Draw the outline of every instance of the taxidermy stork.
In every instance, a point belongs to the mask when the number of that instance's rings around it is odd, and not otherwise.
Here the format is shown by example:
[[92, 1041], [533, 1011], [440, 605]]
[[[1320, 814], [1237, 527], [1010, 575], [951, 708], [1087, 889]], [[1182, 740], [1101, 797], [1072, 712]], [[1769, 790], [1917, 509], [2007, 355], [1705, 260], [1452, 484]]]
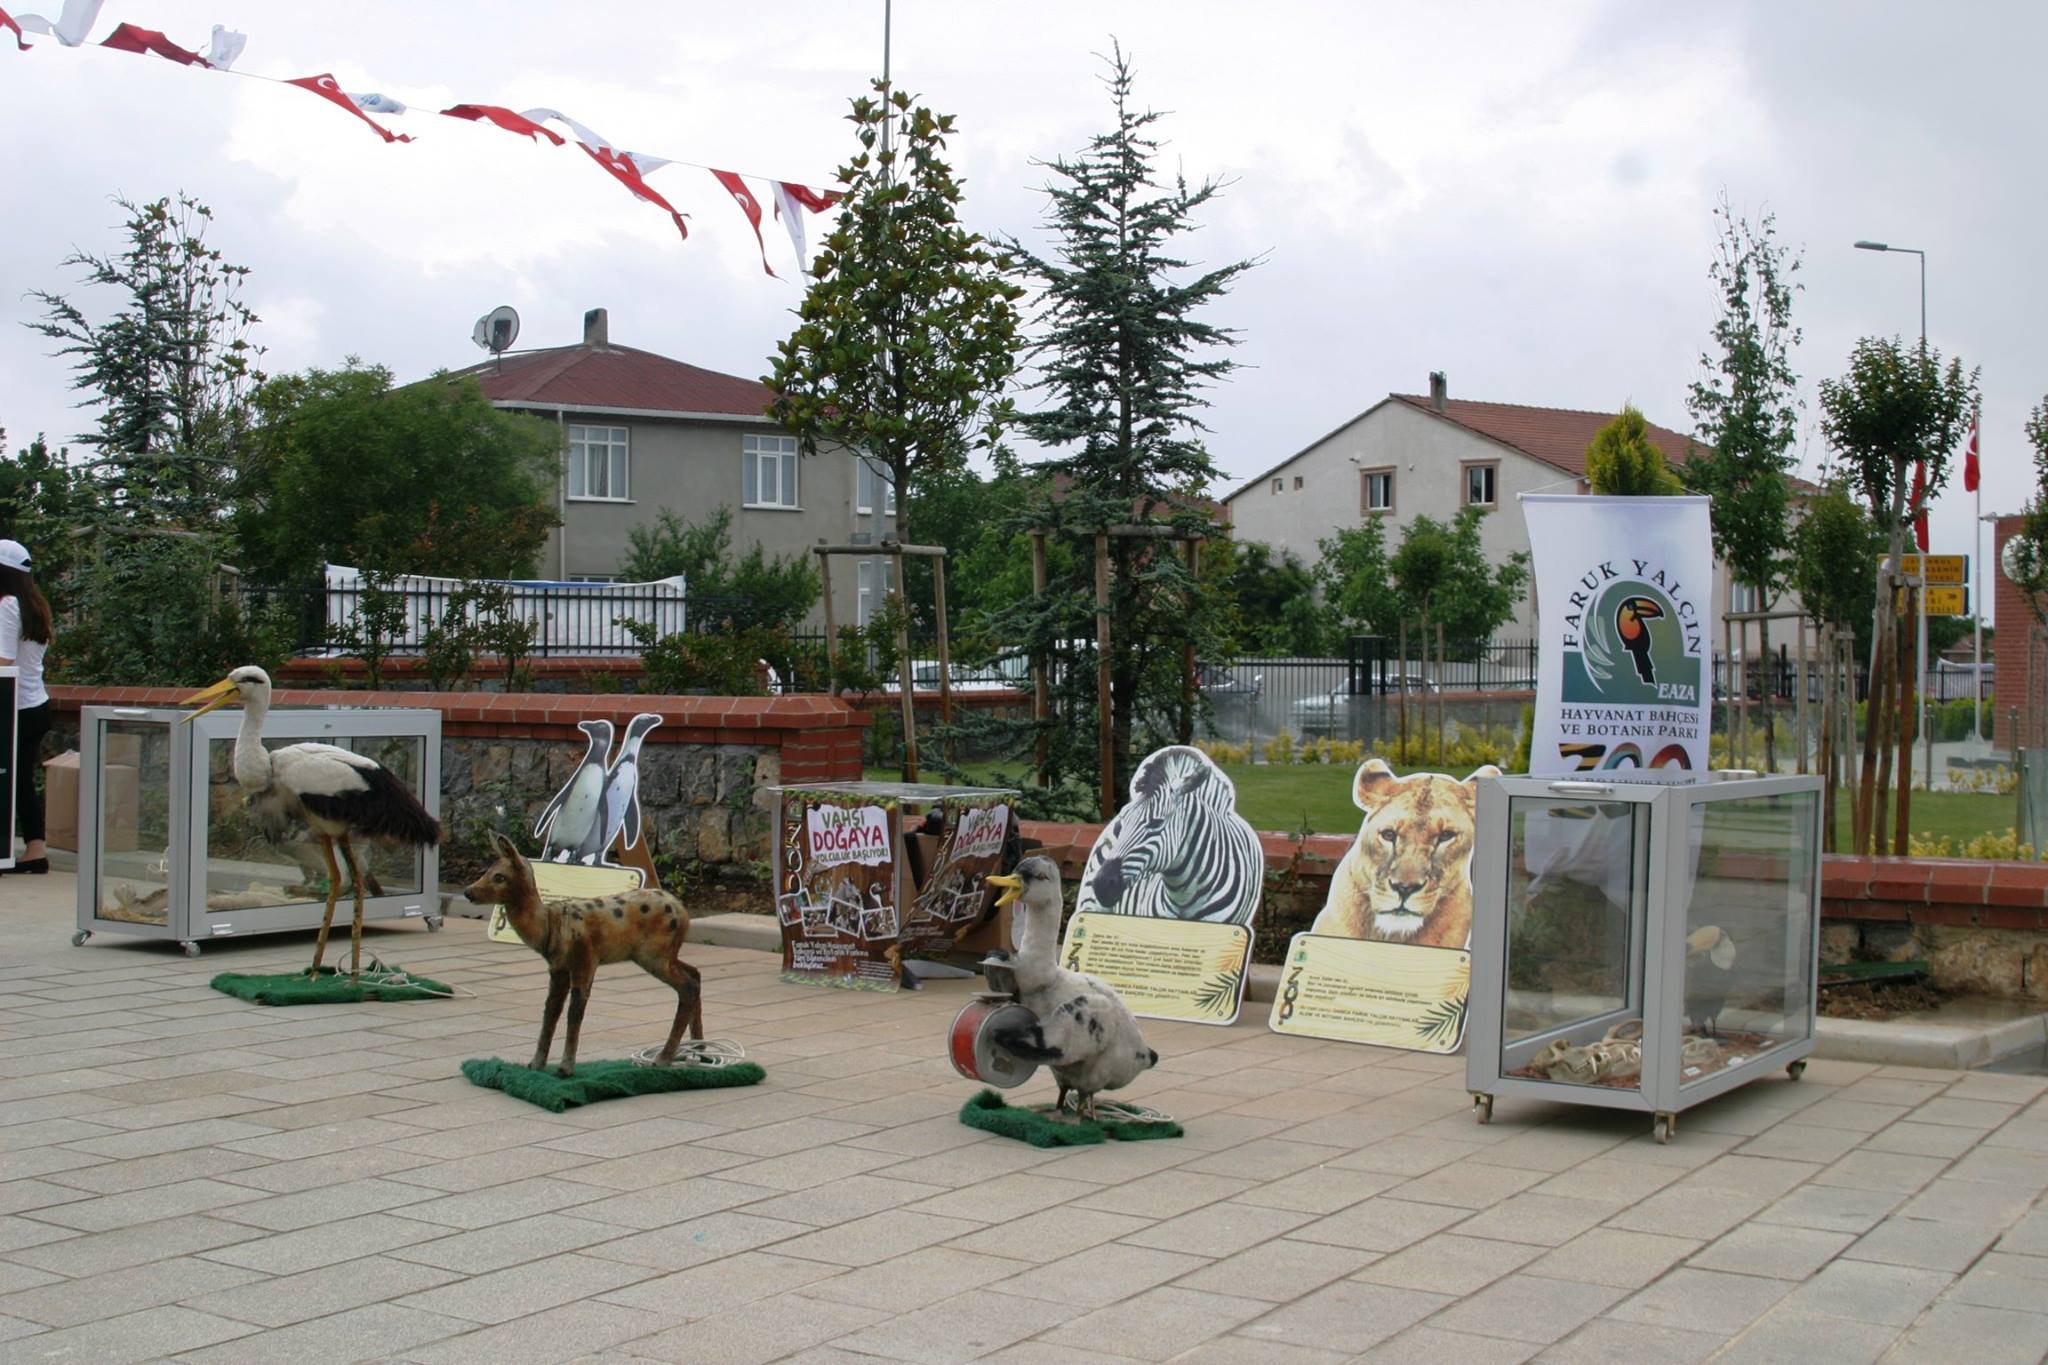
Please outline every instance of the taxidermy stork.
[[602, 824], [607, 759], [614, 731], [613, 723], [607, 720], [585, 720], [577, 726], [588, 738], [587, 750], [574, 773], [543, 810], [536, 824], [535, 835], [544, 837], [542, 859], [567, 863], [591, 835], [594, 828]]
[[1059, 1089], [1054, 1114], [1064, 1116], [1068, 1092], [1076, 1094], [1076, 1114], [1093, 1119], [1095, 1094], [1125, 1086], [1157, 1062], [1158, 1054], [1147, 1046], [1133, 1014], [1111, 986], [1101, 979], [1062, 968], [1057, 960], [1062, 900], [1059, 872], [1053, 861], [1038, 855], [1019, 862], [1014, 875], [986, 877], [986, 884], [1004, 889], [998, 906], [1023, 901], [1016, 929], [1016, 952], [1011, 961], [1019, 1002], [1037, 1018], [1034, 1024], [999, 1030], [990, 1040], [1020, 1058], [1049, 1065]]
[[337, 842], [349, 869], [354, 895], [350, 980], [359, 979], [364, 905], [364, 874], [351, 840], [358, 837], [415, 847], [438, 845], [441, 827], [403, 782], [371, 758], [333, 745], [309, 741], [267, 750], [260, 737], [272, 694], [271, 679], [261, 667], [243, 666], [210, 687], [183, 700], [199, 708], [182, 718], [186, 724], [213, 710], [239, 701], [245, 712], [233, 750], [232, 771], [252, 806], [267, 815], [297, 818], [308, 827], [323, 847], [328, 875], [327, 899], [310, 976], [319, 972], [341, 885], [335, 854]]

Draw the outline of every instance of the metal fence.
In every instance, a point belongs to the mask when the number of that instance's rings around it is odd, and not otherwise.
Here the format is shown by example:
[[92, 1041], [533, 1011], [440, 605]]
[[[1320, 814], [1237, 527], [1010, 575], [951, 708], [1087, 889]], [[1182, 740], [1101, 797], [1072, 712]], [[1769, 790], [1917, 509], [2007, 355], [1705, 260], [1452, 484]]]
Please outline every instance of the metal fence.
[[[640, 647], [620, 620], [642, 623], [661, 635], [685, 631], [692, 618], [689, 600], [665, 584], [557, 583], [509, 583], [502, 599], [508, 619], [533, 627], [533, 656], [625, 656], [640, 653]], [[245, 608], [281, 614], [294, 637], [295, 652], [303, 654], [341, 653], [339, 639], [358, 623], [369, 587], [360, 581], [316, 587], [244, 586]], [[388, 589], [401, 599], [394, 626], [387, 635], [389, 652], [400, 655], [421, 653], [428, 641], [429, 632], [444, 621], [465, 588], [448, 580], [399, 579]], [[466, 611], [473, 622], [482, 607], [471, 598]]]

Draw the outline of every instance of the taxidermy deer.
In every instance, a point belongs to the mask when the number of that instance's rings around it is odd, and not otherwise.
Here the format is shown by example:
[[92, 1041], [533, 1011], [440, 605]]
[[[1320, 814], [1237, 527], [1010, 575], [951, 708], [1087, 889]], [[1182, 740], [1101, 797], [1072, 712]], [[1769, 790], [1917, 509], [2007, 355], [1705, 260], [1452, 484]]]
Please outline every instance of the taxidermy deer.
[[549, 965], [550, 984], [532, 1069], [544, 1069], [565, 997], [569, 1006], [560, 1076], [573, 1075], [580, 1028], [597, 967], [628, 960], [674, 989], [679, 997], [675, 1019], [656, 1064], [665, 1066], [674, 1060], [686, 1023], [693, 1039], [702, 1040], [701, 973], [679, 957], [690, 926], [688, 912], [676, 897], [660, 890], [643, 889], [606, 897], [544, 903], [538, 893], [530, 865], [508, 838], [493, 832], [489, 838], [498, 860], [464, 891], [470, 902], [503, 905], [508, 923]]

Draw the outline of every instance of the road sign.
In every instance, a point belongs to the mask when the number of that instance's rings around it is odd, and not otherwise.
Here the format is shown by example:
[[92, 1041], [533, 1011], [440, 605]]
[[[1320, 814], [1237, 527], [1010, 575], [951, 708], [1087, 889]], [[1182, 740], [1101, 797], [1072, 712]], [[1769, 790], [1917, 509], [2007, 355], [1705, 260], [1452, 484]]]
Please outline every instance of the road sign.
[[[1926, 614], [1931, 617], [1964, 617], [1970, 615], [1968, 586], [1937, 586], [1925, 588]], [[1902, 615], [1908, 610], [1905, 589], [1895, 589], [1895, 612]]]
[[[1926, 564], [1926, 583], [1931, 586], [1961, 586], [1970, 583], [1968, 555], [1928, 555], [1924, 557]], [[1920, 577], [1922, 556], [1917, 554], [1901, 555], [1901, 573], [1908, 577]], [[1881, 556], [1880, 568], [1889, 556]]]

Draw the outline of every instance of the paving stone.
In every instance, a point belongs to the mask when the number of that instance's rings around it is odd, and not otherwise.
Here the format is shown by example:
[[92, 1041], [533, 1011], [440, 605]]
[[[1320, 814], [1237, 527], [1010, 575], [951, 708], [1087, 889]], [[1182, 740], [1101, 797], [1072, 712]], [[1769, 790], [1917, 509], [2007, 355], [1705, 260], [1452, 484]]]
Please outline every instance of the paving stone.
[[2048, 1354], [2048, 1315], [1955, 1303], [1941, 1303], [1932, 1308], [1902, 1336], [1886, 1358], [1887, 1362], [1968, 1361], [1972, 1365], [2035, 1365]]
[[1293, 1230], [1293, 1235], [1300, 1239], [1381, 1252], [1395, 1251], [1472, 1216], [1468, 1210], [1446, 1205], [1418, 1203], [1377, 1196]]
[[[1163, 1283], [1179, 1280], [1212, 1264], [1205, 1257], [1120, 1243], [1106, 1243], [993, 1282], [991, 1287], [1000, 1293], [1064, 1303], [1076, 1311], [1104, 1307]], [[1246, 1297], [1267, 1298], [1236, 1287], [1220, 1290]], [[1296, 1279], [1296, 1292], [1306, 1286]], [[1192, 1288], [1209, 1287], [1182, 1281]], [[1242, 1254], [1249, 1257], [1264, 1247]]]
[[1368, 1351], [1357, 1359], [1364, 1365], [1442, 1365], [1446, 1362], [1456, 1362], [1460, 1365], [1516, 1365], [1531, 1358], [1540, 1347], [1531, 1343], [1450, 1331], [1426, 1324], [1408, 1330]]
[[1457, 1295], [1471, 1294], [1544, 1254], [1538, 1246], [1467, 1236], [1454, 1231], [1436, 1234], [1376, 1260], [1352, 1276], [1364, 1282]]
[[[822, 1263], [777, 1256], [772, 1253], [749, 1251], [603, 1293], [599, 1300], [685, 1321], [706, 1317], [835, 1276], [836, 1268]], [[927, 1253], [915, 1253], [882, 1266], [899, 1266]], [[931, 1266], [922, 1266], [925, 1276], [936, 1279]], [[883, 1297], [874, 1301], [897, 1302], [893, 1297]], [[909, 1284], [893, 1286], [907, 1291]], [[868, 1272], [844, 1272], [851, 1276]]]
[[1128, 1244], [1177, 1251], [1210, 1258], [1221, 1258], [1289, 1232], [1315, 1220], [1314, 1215], [1291, 1210], [1263, 1208], [1230, 1201], [1201, 1208], [1128, 1234], [1119, 1240]]
[[1817, 1163], [1833, 1162], [1858, 1146], [1866, 1135], [1853, 1130], [1787, 1122], [1768, 1127], [1735, 1150], [1740, 1154]]
[[587, 1254], [662, 1271], [675, 1271], [789, 1239], [811, 1230], [806, 1225], [729, 1211], [625, 1237], [591, 1247]]
[[1686, 1263], [1694, 1268], [1768, 1277], [1798, 1282], [1809, 1278], [1855, 1239], [1852, 1233], [1752, 1223], [1734, 1229], [1692, 1257]]
[[2040, 1182], [2048, 1182], [2048, 1173], [2034, 1172], [2035, 1183], [2024, 1185], [2007, 1185], [1968, 1180], [1938, 1179], [1906, 1203], [1900, 1211], [1901, 1217], [1943, 1222], [1982, 1224], [2003, 1228], [2025, 1214], [2040, 1192]]
[[1451, 1296], [1365, 1283], [1348, 1279], [1335, 1282], [1276, 1308], [1241, 1330], [1239, 1335], [1255, 1341], [1270, 1341], [1334, 1351], [1359, 1352], [1406, 1329], [1454, 1301]]
[[1184, 1273], [1176, 1282], [1183, 1287], [1280, 1303], [1357, 1270], [1374, 1260], [1378, 1253], [1352, 1248], [1279, 1237]]
[[1152, 1226], [1147, 1220], [1132, 1216], [1078, 1208], [1063, 1208], [1035, 1213], [999, 1227], [976, 1230], [949, 1243], [960, 1250], [1039, 1263], [1048, 1262]]
[[1509, 1338], [1542, 1345], [1561, 1339], [1626, 1296], [1626, 1289], [1517, 1273], [1506, 1276], [1483, 1289], [1466, 1296], [1431, 1319], [1431, 1325], [1477, 1335]]
[[1447, 1204], [1475, 1210], [1487, 1208], [1550, 1178], [1545, 1170], [1462, 1162], [1405, 1182], [1389, 1191], [1391, 1197], [1419, 1202]]
[[1353, 1170], [1323, 1166], [1260, 1184], [1252, 1184], [1234, 1197], [1235, 1202], [1315, 1214], [1333, 1213], [1401, 1184], [1401, 1177], [1384, 1173]]
[[273, 1328], [390, 1300], [450, 1282], [458, 1277], [455, 1272], [384, 1256], [371, 1256], [186, 1298], [186, 1306], [219, 1316]]
[[1329, 1162], [1334, 1166], [1409, 1176], [1418, 1176], [1460, 1160], [1480, 1150], [1478, 1145], [1407, 1136], [1396, 1136], [1372, 1143], [1353, 1152], [1336, 1157]]
[[415, 1241], [394, 1246], [389, 1253], [404, 1260], [466, 1274], [481, 1274], [568, 1251], [581, 1250], [623, 1236], [619, 1226], [561, 1214], [540, 1215], [425, 1241]]
[[416, 1247], [445, 1236], [447, 1229], [435, 1228], [389, 1214], [375, 1213], [240, 1242], [203, 1252], [208, 1260], [283, 1276], [373, 1254]]
[[1785, 1310], [1903, 1328], [1911, 1324], [1953, 1279], [1947, 1272], [1855, 1260], [1839, 1259], [1825, 1266], [1784, 1301]]
[[1610, 1311], [1609, 1315], [1619, 1320], [1734, 1336], [1770, 1309], [1794, 1287], [1781, 1280], [1682, 1267], [1670, 1272]]
[[650, 1277], [647, 1268], [577, 1253], [564, 1253], [482, 1275], [455, 1279], [449, 1283], [395, 1300], [401, 1307], [491, 1325], [582, 1298], [592, 1297]]
[[1948, 1302], [2039, 1313], [2048, 1307], [2048, 1258], [1992, 1252], [1981, 1258], [1953, 1285], [1947, 1296]]
[[1979, 1130], [1908, 1120], [1896, 1123], [1866, 1139], [1861, 1145], [1864, 1150], [1950, 1158], [1959, 1157], [1980, 1141], [1985, 1134]]
[[1591, 1229], [1568, 1242], [1542, 1254], [1527, 1266], [1531, 1274], [1628, 1289], [1640, 1288], [1703, 1245], [1698, 1240], [1605, 1227]]
[[1901, 1334], [1896, 1327], [1795, 1312], [1782, 1305], [1759, 1320], [1715, 1358], [1716, 1362], [1747, 1365], [1776, 1365], [1788, 1361], [1825, 1361], [1832, 1365], [1865, 1365], [1880, 1360]]
[[1860, 1148], [1845, 1155], [1813, 1177], [1813, 1184], [1889, 1192], [1904, 1195], [1915, 1193], [1951, 1165], [1946, 1158], [1877, 1151]]
[[983, 1289], [896, 1314], [862, 1330], [835, 1339], [845, 1349], [895, 1360], [944, 1365], [976, 1359], [1070, 1320], [1072, 1308], [1056, 1303]]
[[2048, 1256], [2048, 1205], [2038, 1205], [2005, 1232], [1998, 1244], [1998, 1249], [2003, 1252], [2041, 1256]]
[[104, 1274], [66, 1280], [41, 1275], [44, 1283], [0, 1296], [0, 1314], [52, 1327], [69, 1327], [174, 1303], [213, 1291], [231, 1288], [263, 1279], [257, 1272], [190, 1257], [178, 1257]]
[[[200, 1216], [188, 1216], [85, 1235], [73, 1234], [60, 1241], [45, 1241], [5, 1252], [12, 1260], [73, 1278], [123, 1269], [171, 1257], [207, 1251], [261, 1236], [258, 1230]], [[47, 1228], [43, 1231], [61, 1237], [63, 1230]], [[0, 1219], [0, 1231], [9, 1220]]]
[[1610, 1227], [1705, 1240], [1716, 1238], [1773, 1202], [1768, 1195], [1701, 1187], [1681, 1181], [1607, 1220]]
[[1466, 1235], [1551, 1246], [1560, 1245], [1609, 1217], [1612, 1208], [1600, 1202], [1529, 1193], [1522, 1193], [1495, 1204], [1462, 1223], [1459, 1230]]
[[335, 1358], [337, 1342], [348, 1342], [347, 1353], [357, 1360], [384, 1360], [398, 1357], [426, 1343], [475, 1329], [474, 1323], [388, 1304], [377, 1304], [271, 1331], [257, 1332], [205, 1350], [188, 1350], [178, 1358], [193, 1365], [274, 1365], [287, 1361], [325, 1361]]
[[630, 1348], [634, 1357], [680, 1362], [692, 1365], [715, 1362], [719, 1365], [764, 1365], [860, 1330], [890, 1316], [886, 1309], [807, 1298], [795, 1293], [784, 1293], [633, 1341]]
[[21, 1349], [25, 1356], [50, 1360], [75, 1360], [100, 1365], [124, 1365], [128, 1362], [153, 1361], [184, 1354], [257, 1331], [254, 1326], [171, 1305], [119, 1315], [34, 1335]]
[[1999, 1235], [1999, 1228], [1977, 1224], [1942, 1222], [1895, 1217], [1879, 1224], [1841, 1253], [1845, 1258], [1959, 1273], [1972, 1263]]
[[[1157, 1217], [1171, 1214], [1101, 1202], [1104, 1196], [1131, 1192], [1153, 1180], [1181, 1175], [1169, 1171], [1107, 1192], [1089, 1182], [1061, 1179], [1033, 1171], [1011, 1173], [974, 1186], [942, 1191], [909, 1205], [910, 1211], [983, 1223], [999, 1223], [1076, 1199], [1086, 1206]], [[1218, 1199], [1247, 1186], [1249, 1182], [1199, 1176], [1182, 1178], [1183, 1183], [1193, 1181], [1198, 1188], [1168, 1192], [1157, 1185], [1139, 1191], [1123, 1202], [1135, 1204], [1155, 1203], [1175, 1213]]]
[[1563, 1341], [1544, 1350], [1534, 1358], [1542, 1362], [1559, 1362], [1563, 1365], [1643, 1365], [1646, 1361], [1661, 1365], [1696, 1365], [1727, 1344], [1724, 1335], [1597, 1318]]
[[1885, 1191], [1816, 1185], [1796, 1189], [1756, 1215], [1756, 1223], [1782, 1225], [1826, 1231], [1858, 1234], [1868, 1231], [1905, 1202], [1905, 1196]]
[[407, 1352], [407, 1359], [424, 1365], [467, 1365], [486, 1361], [493, 1365], [538, 1365], [587, 1357], [596, 1351], [657, 1333], [678, 1323], [677, 1317], [598, 1301], [579, 1301], [457, 1336], [450, 1336]]
[[1990, 1130], [2003, 1124], [2018, 1112], [2018, 1104], [1988, 1101], [1950, 1098], [1945, 1095], [1927, 1101], [1916, 1107], [1910, 1116], [1913, 1122], [1985, 1130]]

